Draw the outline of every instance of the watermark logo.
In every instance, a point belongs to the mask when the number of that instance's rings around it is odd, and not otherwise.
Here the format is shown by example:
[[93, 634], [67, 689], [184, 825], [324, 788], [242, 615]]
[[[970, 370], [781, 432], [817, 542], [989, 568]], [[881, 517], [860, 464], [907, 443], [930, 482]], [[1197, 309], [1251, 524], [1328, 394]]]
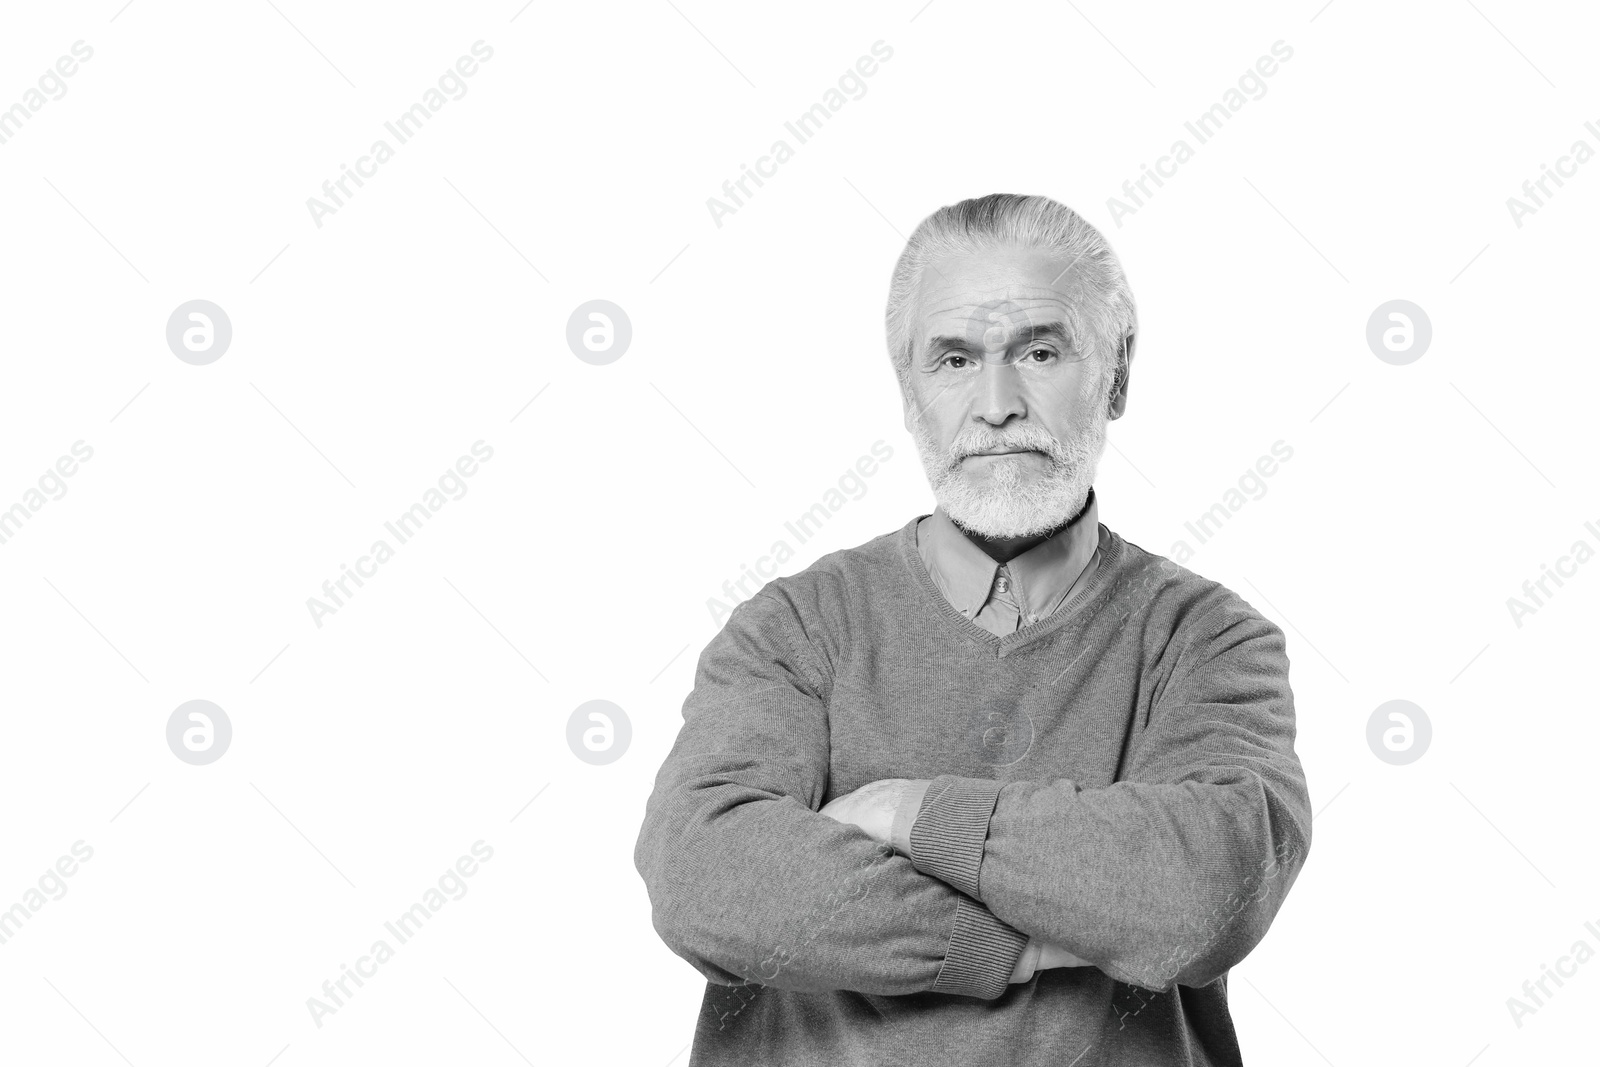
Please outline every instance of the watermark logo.
[[[1263, 454], [1238, 477], [1237, 488], [1231, 487], [1225, 491], [1220, 500], [1192, 521], [1185, 521], [1184, 527], [1195, 539], [1198, 546], [1203, 546], [1219, 532], [1228, 521], [1251, 501], [1260, 500], [1267, 494], [1269, 487], [1266, 481], [1278, 472], [1282, 463], [1287, 463], [1294, 455], [1293, 447], [1280, 438], [1271, 445], [1269, 455]], [[1195, 556], [1195, 546], [1191, 546], [1187, 539], [1180, 539], [1174, 542], [1168, 554], [1177, 565], [1185, 565]]]
[[981, 755], [985, 763], [995, 767], [1009, 766], [1018, 762], [1029, 752], [1034, 739], [1034, 723], [1027, 711], [1006, 701], [993, 700], [988, 702], [970, 728], [970, 742]]
[[31, 87], [24, 92], [20, 101], [0, 110], [0, 146], [16, 136], [27, 122], [49, 102], [59, 100], [67, 94], [68, 86], [64, 79], [72, 77], [94, 54], [94, 49], [81, 39], [71, 44], [71, 56], [64, 55], [58, 58], [53, 69], [46, 69], [37, 80], [37, 88]]
[[78, 872], [80, 863], [89, 861], [95, 853], [81, 838], [71, 846], [71, 856], [63, 855], [37, 879], [37, 888], [30, 886], [22, 895], [20, 901], [0, 911], [0, 946], [13, 939], [26, 923], [48, 903], [62, 899], [69, 890], [65, 880]]
[[1237, 78], [1236, 87], [1227, 88], [1217, 102], [1182, 126], [1192, 140], [1180, 137], [1173, 142], [1167, 153], [1156, 158], [1154, 166], [1142, 162], [1139, 177], [1124, 181], [1121, 188], [1122, 197], [1112, 196], [1107, 199], [1107, 209], [1117, 228], [1122, 228], [1125, 218], [1135, 214], [1153, 198], [1154, 192], [1165, 185], [1164, 179], [1176, 178], [1180, 166], [1194, 158], [1197, 148], [1217, 136], [1228, 121], [1251, 101], [1259, 100], [1268, 93], [1267, 80], [1294, 56], [1294, 49], [1281, 39], [1271, 44], [1270, 55], [1261, 55], [1252, 68], [1248, 68]]
[[231, 722], [225, 711], [214, 703], [206, 700], [191, 700], [179, 706], [169, 718], [166, 729], [167, 740], [170, 748], [180, 760], [193, 765], [206, 765], [214, 762], [222, 757], [230, 746], [232, 733]]
[[[1577, 567], [1596, 557], [1596, 549], [1581, 537], [1572, 544], [1568, 553], [1557, 558], [1553, 568], [1547, 563], [1541, 563], [1541, 575], [1536, 578], [1525, 580], [1522, 586], [1523, 599], [1512, 595], [1506, 602], [1510, 616], [1518, 630], [1523, 626], [1523, 617], [1537, 613], [1564, 585], [1563, 578], [1571, 579], [1578, 574]], [[1600, 527], [1593, 521], [1585, 523], [1585, 530], [1600, 542]]]
[[169, 347], [180, 360], [193, 365], [205, 365], [215, 362], [226, 352], [231, 342], [231, 322], [225, 312], [215, 303], [205, 300], [190, 300], [173, 311], [167, 323], [166, 334]]
[[1392, 365], [1405, 365], [1418, 361], [1427, 350], [1431, 341], [1431, 320], [1417, 304], [1404, 300], [1391, 300], [1381, 305], [1373, 311], [1367, 323], [1366, 334], [1369, 347], [1379, 359]]
[[[1579, 967], [1596, 957], [1595, 949], [1582, 937], [1572, 944], [1568, 953], [1555, 959], [1554, 971], [1548, 963], [1541, 963], [1541, 976], [1523, 983], [1521, 991], [1524, 999], [1514, 996], [1507, 998], [1507, 1008], [1517, 1029], [1524, 1027], [1524, 1017], [1535, 1014], [1565, 985], [1563, 978], [1571, 979], [1577, 976]], [[1585, 931], [1600, 941], [1600, 927], [1593, 922], [1584, 922]], [[1552, 982], [1556, 990], [1549, 988]]]
[[1030, 325], [1027, 309], [1008, 299], [997, 299], [984, 302], [967, 318], [966, 335], [969, 344], [985, 353], [983, 362], [1003, 362], [992, 355], [1010, 346], [1012, 335], [1021, 335]]
[[365, 184], [364, 179], [376, 178], [380, 166], [395, 158], [397, 148], [415, 137], [448, 102], [461, 100], [469, 92], [466, 80], [478, 72], [481, 64], [489, 61], [494, 56], [494, 49], [481, 39], [471, 44], [471, 56], [461, 55], [452, 68], [447, 68], [437, 79], [436, 87], [431, 86], [424, 91], [419, 102], [412, 104], [393, 120], [384, 122], [385, 131], [394, 139], [394, 145], [382, 137], [373, 141], [367, 153], [357, 157], [354, 168], [342, 162], [340, 175], [323, 183], [321, 191], [324, 198], [307, 197], [306, 205], [311, 219], [317, 229], [324, 227], [324, 218], [337, 213]]
[[1425, 711], [1414, 703], [1404, 700], [1392, 700], [1384, 703], [1374, 710], [1369, 718], [1366, 731], [1369, 747], [1380, 760], [1393, 765], [1406, 765], [1416, 761], [1422, 757], [1430, 746], [1432, 733], [1431, 723]]
[[610, 764], [621, 758], [631, 744], [631, 724], [625, 711], [614, 703], [604, 700], [592, 700], [579, 705], [572, 713], [567, 723], [566, 734], [569, 747], [579, 759], [592, 765]]
[[436, 885], [426, 888], [418, 902], [413, 904], [395, 920], [384, 922], [384, 929], [394, 940], [394, 945], [384, 938], [375, 939], [367, 953], [356, 958], [354, 968], [342, 962], [340, 975], [323, 983], [320, 997], [313, 995], [305, 1002], [311, 1019], [318, 1030], [324, 1027], [326, 1017], [336, 1014], [366, 983], [362, 980], [376, 977], [379, 967], [394, 958], [397, 948], [415, 937], [448, 902], [461, 900], [469, 890], [467, 880], [479, 873], [482, 864], [494, 858], [494, 848], [480, 838], [470, 848], [471, 855], [461, 855], [452, 867], [447, 867], [437, 880]]
[[[804, 544], [818, 533], [826, 522], [850, 501], [862, 499], [868, 488], [865, 479], [872, 477], [895, 453], [881, 438], [870, 446], [871, 455], [863, 455], [837, 479], [836, 486], [826, 490], [818, 501], [792, 521], [785, 521], [784, 526], [797, 544]], [[713, 625], [719, 627], [737, 605], [755, 595], [767, 581], [777, 576], [779, 568], [796, 555], [795, 548], [783, 537], [772, 544], [769, 554], [758, 557], [753, 569], [742, 562], [740, 577], [723, 582], [723, 597], [710, 596], [706, 603]]]
[[62, 498], [68, 491], [66, 480], [78, 471], [80, 462], [87, 462], [94, 454], [94, 449], [81, 439], [71, 446], [72, 456], [61, 455], [52, 468], [47, 468], [37, 481], [37, 488], [30, 487], [23, 494], [19, 502], [8, 507], [0, 506], [0, 546], [14, 538], [28, 520], [48, 503]]
[[719, 230], [724, 224], [724, 218], [737, 213], [765, 183], [763, 179], [775, 178], [780, 166], [794, 157], [797, 147], [815, 137], [850, 100], [860, 100], [868, 91], [867, 80], [895, 55], [893, 48], [880, 39], [872, 44], [869, 55], [860, 55], [853, 67], [844, 69], [835, 85], [825, 90], [819, 102], [813, 104], [793, 120], [784, 122], [784, 129], [795, 143], [781, 137], [774, 140], [766, 153], [756, 158], [754, 168], [742, 162], [740, 176], [725, 181], [721, 187], [722, 196], [707, 197], [706, 205], [712, 221]]
[[[1542, 163], [1540, 176], [1523, 181], [1521, 189], [1524, 198], [1513, 196], [1507, 198], [1506, 205], [1515, 228], [1522, 228], [1527, 217], [1537, 213], [1565, 184], [1563, 178], [1577, 177], [1579, 167], [1595, 157], [1597, 151], [1586, 140], [1579, 138], [1572, 143], [1568, 153], [1557, 158], [1553, 170], [1548, 163]], [[1593, 120], [1584, 123], [1585, 131], [1600, 140], [1600, 126]]]
[[364, 580], [378, 575], [379, 567], [396, 556], [397, 546], [405, 545], [451, 500], [460, 500], [468, 493], [468, 480], [480, 470], [480, 462], [486, 463], [495, 456], [493, 448], [480, 438], [471, 447], [472, 456], [463, 455], [437, 479], [437, 487], [426, 490], [419, 501], [392, 521], [385, 521], [384, 528], [395, 540], [395, 546], [381, 537], [373, 542], [368, 553], [357, 558], [353, 570], [349, 564], [341, 563], [341, 576], [325, 581], [321, 588], [326, 600], [313, 596], [307, 598], [306, 606], [316, 628], [322, 629], [326, 617], [337, 613], [366, 584]]
[[570, 349], [581, 360], [592, 365], [605, 365], [616, 361], [626, 352], [631, 342], [631, 320], [621, 307], [609, 301], [596, 299], [585, 302], [573, 311], [567, 323], [566, 338]]

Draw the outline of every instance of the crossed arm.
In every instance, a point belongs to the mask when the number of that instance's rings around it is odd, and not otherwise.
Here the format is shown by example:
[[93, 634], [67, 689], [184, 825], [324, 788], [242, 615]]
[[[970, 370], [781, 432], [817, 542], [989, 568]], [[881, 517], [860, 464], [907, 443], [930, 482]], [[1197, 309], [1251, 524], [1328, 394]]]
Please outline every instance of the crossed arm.
[[[891, 846], [899, 855], [912, 856], [911, 831], [932, 780], [884, 779], [863, 786], [824, 805], [820, 813], [841, 822], [858, 827], [879, 843]], [[1027, 982], [1039, 970], [1093, 965], [1059, 946], [1049, 944], [1037, 937], [1029, 937], [1008, 980], [1009, 984]]]
[[[652, 900], [654, 925], [667, 944], [713, 982], [896, 995], [930, 991], [993, 999], [1035, 967], [1093, 965], [1118, 980], [1156, 991], [1214, 981], [1258, 943], [1297, 874], [1309, 844], [1309, 800], [1292, 744], [1294, 729], [1281, 631], [1235, 601], [1208, 611], [1178, 652], [1120, 782], [1092, 790], [1068, 780], [1009, 782], [944, 775], [927, 782], [877, 782], [822, 807], [829, 771], [828, 680], [792, 606], [778, 593], [765, 592], [739, 606], [702, 655], [677, 741], [657, 778], [634, 855]], [[895, 842], [894, 817], [909, 789], [921, 792], [911, 830]]]

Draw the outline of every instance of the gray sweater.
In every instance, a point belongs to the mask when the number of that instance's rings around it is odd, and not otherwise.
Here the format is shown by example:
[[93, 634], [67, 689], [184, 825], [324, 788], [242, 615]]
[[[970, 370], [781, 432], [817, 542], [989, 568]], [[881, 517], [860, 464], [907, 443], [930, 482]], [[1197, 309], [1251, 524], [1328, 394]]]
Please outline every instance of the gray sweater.
[[[916, 517], [900, 530], [828, 556], [740, 604], [701, 654], [677, 739], [657, 777], [634, 853], [662, 939], [708, 979], [690, 1065], [979, 1064], [1238, 1064], [1241, 1057], [1227, 1006], [1226, 972], [1259, 942], [1305, 862], [1312, 817], [1303, 772], [1293, 749], [1294, 718], [1283, 632], [1231, 591], [1099, 528], [1101, 565], [1055, 614], [1000, 638], [965, 617], [940, 595], [915, 549]], [[817, 811], [831, 799], [882, 778], [933, 779], [913, 826], [910, 858]], [[1043, 970], [1026, 983], [1006, 983], [1030, 934], [1096, 965]]]

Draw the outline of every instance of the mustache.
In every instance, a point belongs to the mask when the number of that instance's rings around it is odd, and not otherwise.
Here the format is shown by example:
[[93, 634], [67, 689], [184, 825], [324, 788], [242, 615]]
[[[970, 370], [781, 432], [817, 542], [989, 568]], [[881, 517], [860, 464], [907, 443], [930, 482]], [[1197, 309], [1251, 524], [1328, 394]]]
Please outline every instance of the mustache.
[[1041, 452], [1053, 458], [1063, 457], [1072, 451], [1069, 447], [1044, 431], [1035, 429], [1018, 434], [1004, 434], [980, 431], [965, 435], [953, 442], [949, 449], [949, 459], [953, 464], [971, 455], [1002, 450], [1032, 450]]

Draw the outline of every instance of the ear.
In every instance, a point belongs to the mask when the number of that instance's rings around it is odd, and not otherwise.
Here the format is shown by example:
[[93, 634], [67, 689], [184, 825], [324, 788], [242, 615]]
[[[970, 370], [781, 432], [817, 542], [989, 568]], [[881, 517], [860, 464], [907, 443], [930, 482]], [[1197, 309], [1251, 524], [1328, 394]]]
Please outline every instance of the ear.
[[1115, 373], [1115, 378], [1108, 404], [1108, 419], [1116, 419], [1122, 416], [1126, 406], [1131, 365], [1136, 345], [1136, 333], [1130, 331], [1124, 338]]

